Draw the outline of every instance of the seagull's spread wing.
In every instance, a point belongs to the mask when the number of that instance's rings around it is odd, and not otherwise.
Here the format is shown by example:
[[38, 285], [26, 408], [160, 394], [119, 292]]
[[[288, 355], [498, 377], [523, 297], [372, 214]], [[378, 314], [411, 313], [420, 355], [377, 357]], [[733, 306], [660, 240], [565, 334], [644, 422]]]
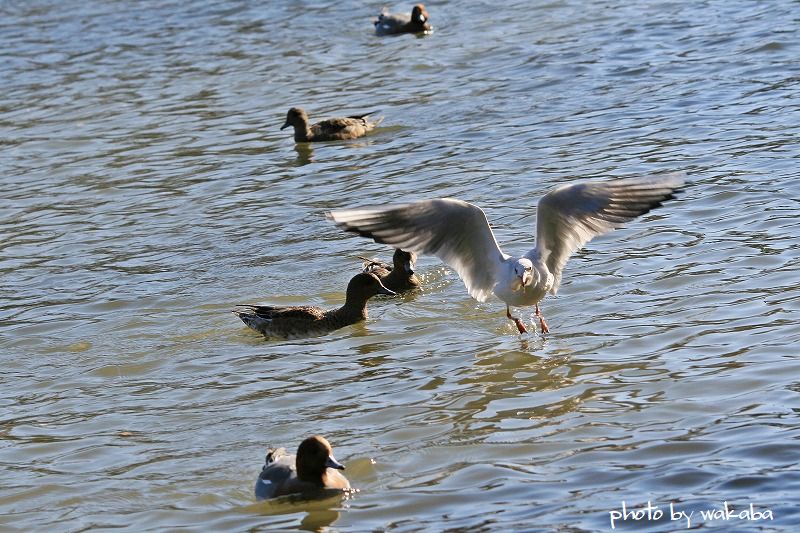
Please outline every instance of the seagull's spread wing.
[[398, 248], [424, 254], [433, 254], [455, 269], [465, 284], [470, 295], [483, 302], [492, 294], [502, 262], [507, 256], [501, 251], [483, 211], [475, 205], [455, 199], [435, 199], [394, 206], [341, 210], [330, 212], [329, 217], [343, 229], [371, 238], [376, 242], [389, 244]]
[[557, 187], [539, 200], [537, 212], [536, 248], [525, 255], [530, 258], [538, 257], [543, 260], [555, 278], [551, 292], [555, 294], [560, 284], [563, 267], [571, 255], [594, 237], [608, 232], [662, 204], [666, 200], [673, 198], [673, 193], [684, 184], [684, 173], [673, 173], [654, 177], [621, 179], [607, 182], [580, 182]]

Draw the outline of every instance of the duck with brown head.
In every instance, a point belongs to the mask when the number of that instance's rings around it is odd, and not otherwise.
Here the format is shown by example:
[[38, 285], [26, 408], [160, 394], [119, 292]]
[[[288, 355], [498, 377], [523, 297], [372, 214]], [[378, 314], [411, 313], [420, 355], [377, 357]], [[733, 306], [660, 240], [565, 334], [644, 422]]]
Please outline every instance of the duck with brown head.
[[417, 259], [417, 254], [397, 248], [393, 255], [393, 265], [389, 265], [383, 262], [364, 258], [363, 271], [377, 275], [381, 280], [384, 286], [397, 293], [406, 292], [420, 287], [420, 281], [413, 270]]
[[310, 306], [267, 306], [241, 305], [232, 310], [247, 326], [267, 337], [298, 338], [321, 335], [366, 319], [367, 315], [367, 300], [377, 294], [395, 295], [395, 293], [385, 287], [377, 276], [367, 273], [360, 273], [352, 278], [347, 287], [345, 304], [337, 309], [326, 311], [318, 307]]
[[265, 463], [255, 485], [255, 495], [257, 500], [263, 500], [291, 494], [299, 494], [306, 496], [324, 495], [326, 490], [345, 490], [350, 488], [350, 483], [340, 471], [346, 468], [334, 458], [330, 444], [324, 437], [316, 435], [305, 439], [298, 448], [296, 456], [288, 454], [284, 448], [268, 450]]
[[417, 4], [413, 6], [411, 13], [394, 14], [384, 11], [373, 21], [374, 23], [376, 34], [380, 36], [407, 33], [422, 33], [427, 34], [434, 30], [428, 22], [429, 16], [423, 4]]
[[370, 121], [366, 117], [376, 112], [367, 113], [345, 117], [327, 119], [309, 126], [309, 119], [307, 113], [302, 108], [294, 107], [287, 112], [286, 121], [280, 129], [282, 130], [290, 126], [294, 127], [294, 142], [312, 142], [356, 139], [365, 135], [379, 125], [383, 121], [382, 117], [374, 121]]

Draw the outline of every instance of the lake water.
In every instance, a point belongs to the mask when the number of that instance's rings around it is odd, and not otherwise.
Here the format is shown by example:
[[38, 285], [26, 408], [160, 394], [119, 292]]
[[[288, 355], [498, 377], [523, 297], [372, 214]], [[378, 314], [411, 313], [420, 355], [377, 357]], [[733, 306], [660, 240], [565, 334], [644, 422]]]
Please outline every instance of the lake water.
[[[690, 526], [728, 531], [785, 531], [800, 523], [800, 67], [800, 4], [791, 1], [625, 2], [428, 2], [433, 35], [375, 38], [370, 21], [381, 2], [89, 2], [0, 2], [0, 407], [0, 530], [311, 530], [356, 531], [610, 531], [613, 513], [653, 504], [661, 511], [616, 520], [616, 530], [673, 531], [689, 526], [679, 512], [693, 513]], [[678, 199], [590, 245], [570, 260], [559, 295], [542, 303], [552, 334], [518, 336], [498, 300], [479, 304], [470, 298], [455, 273], [430, 256], [418, 261], [425, 288], [419, 295], [371, 301], [369, 321], [312, 340], [266, 341], [228, 312], [237, 303], [338, 305], [362, 255], [389, 258], [391, 249], [341, 231], [324, 218], [326, 210], [451, 195], [483, 206], [507, 252], [523, 252], [532, 246], [536, 200], [554, 186], [585, 178], [603, 179], [684, 170], [689, 182]], [[346, 501], [254, 503], [252, 488], [267, 446], [294, 446], [314, 432], [328, 436], [358, 494]], [[315, 119], [379, 109], [385, 121], [373, 135], [356, 141], [298, 146], [281, 126], [290, 106], [303, 106]], [[736, 510], [733, 518], [699, 514], [725, 503]]]

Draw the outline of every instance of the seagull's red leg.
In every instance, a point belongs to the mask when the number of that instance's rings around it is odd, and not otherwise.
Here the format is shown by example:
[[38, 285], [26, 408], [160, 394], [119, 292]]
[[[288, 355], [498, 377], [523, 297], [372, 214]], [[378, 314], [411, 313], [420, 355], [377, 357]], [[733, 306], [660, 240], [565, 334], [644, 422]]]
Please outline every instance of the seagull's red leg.
[[527, 330], [522, 322], [519, 318], [511, 316], [510, 309], [507, 305], [507, 318], [515, 322], [515, 324], [517, 327], [519, 331], [519, 333], [527, 333]]
[[549, 329], [539, 308], [538, 304], [536, 304], [535, 311], [535, 315], [533, 315], [540, 319], [540, 325], [542, 334], [544, 334], [549, 333]]

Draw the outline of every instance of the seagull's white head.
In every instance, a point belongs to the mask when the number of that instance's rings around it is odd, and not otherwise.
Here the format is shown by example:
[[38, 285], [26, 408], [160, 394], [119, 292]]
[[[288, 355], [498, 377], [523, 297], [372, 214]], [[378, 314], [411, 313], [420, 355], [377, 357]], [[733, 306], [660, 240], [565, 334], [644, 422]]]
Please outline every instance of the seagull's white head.
[[518, 258], [513, 265], [515, 278], [512, 281], [512, 290], [515, 291], [519, 290], [531, 285], [533, 281], [533, 264], [528, 258]]

